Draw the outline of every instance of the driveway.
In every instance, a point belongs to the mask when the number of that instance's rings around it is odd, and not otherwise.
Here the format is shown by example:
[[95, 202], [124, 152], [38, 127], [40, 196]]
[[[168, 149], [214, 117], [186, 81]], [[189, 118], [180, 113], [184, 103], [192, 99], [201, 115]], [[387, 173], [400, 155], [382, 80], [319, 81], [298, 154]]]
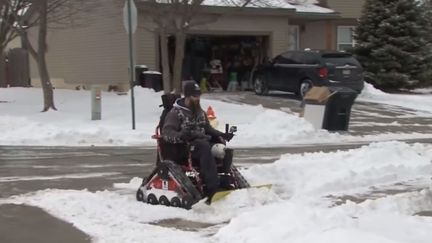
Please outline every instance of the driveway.
[[[397, 106], [359, 101], [356, 100], [352, 108], [349, 129], [349, 134], [355, 136], [375, 135], [389, 133], [412, 133], [431, 134], [432, 139], [432, 113], [423, 112], [419, 115], [417, 111]], [[264, 107], [283, 111], [297, 115], [301, 110], [301, 100], [289, 93], [273, 92], [266, 96], [260, 96], [256, 95], [252, 92], [234, 92], [232, 93], [209, 93], [204, 96], [206, 98], [241, 104], [260, 105]]]

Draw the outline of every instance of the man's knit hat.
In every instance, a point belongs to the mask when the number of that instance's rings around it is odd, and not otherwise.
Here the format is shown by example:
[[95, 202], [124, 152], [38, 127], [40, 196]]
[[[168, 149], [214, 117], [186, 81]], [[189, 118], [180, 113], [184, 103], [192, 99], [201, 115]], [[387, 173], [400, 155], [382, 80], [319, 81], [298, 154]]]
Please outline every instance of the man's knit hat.
[[200, 88], [198, 84], [194, 82], [189, 82], [185, 84], [183, 88], [184, 96], [186, 97], [195, 96], [199, 96], [201, 95], [201, 91]]

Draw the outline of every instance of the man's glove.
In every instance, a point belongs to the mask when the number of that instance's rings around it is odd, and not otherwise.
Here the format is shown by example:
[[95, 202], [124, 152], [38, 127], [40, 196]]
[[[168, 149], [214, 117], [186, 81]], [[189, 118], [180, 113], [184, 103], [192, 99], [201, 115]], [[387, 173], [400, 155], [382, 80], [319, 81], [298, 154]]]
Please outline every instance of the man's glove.
[[234, 136], [234, 134], [232, 133], [223, 133], [221, 136], [223, 139], [229, 142]]

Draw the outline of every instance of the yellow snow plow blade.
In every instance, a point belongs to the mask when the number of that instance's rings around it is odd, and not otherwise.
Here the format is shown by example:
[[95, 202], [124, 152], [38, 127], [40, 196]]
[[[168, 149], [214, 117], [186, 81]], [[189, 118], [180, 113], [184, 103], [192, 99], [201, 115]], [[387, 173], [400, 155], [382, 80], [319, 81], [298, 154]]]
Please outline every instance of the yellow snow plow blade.
[[213, 203], [222, 199], [229, 195], [231, 192], [244, 189], [257, 188], [266, 188], [270, 190], [272, 188], [272, 184], [263, 184], [261, 185], [251, 186], [247, 188], [237, 189], [221, 191], [215, 193], [211, 199], [211, 203]]

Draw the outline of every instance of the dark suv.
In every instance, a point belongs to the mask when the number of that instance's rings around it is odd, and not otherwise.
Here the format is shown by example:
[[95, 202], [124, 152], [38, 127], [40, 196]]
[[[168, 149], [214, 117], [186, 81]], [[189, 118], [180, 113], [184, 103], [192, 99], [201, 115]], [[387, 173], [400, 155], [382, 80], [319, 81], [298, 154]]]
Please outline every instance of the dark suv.
[[254, 89], [256, 93], [260, 95], [268, 93], [269, 90], [275, 90], [292, 92], [303, 97], [308, 90], [313, 86], [340, 86], [350, 88], [360, 93], [364, 86], [363, 77], [363, 70], [360, 64], [351, 54], [343, 52], [304, 51], [289, 51], [277, 56], [272, 60], [259, 66], [254, 73]]

